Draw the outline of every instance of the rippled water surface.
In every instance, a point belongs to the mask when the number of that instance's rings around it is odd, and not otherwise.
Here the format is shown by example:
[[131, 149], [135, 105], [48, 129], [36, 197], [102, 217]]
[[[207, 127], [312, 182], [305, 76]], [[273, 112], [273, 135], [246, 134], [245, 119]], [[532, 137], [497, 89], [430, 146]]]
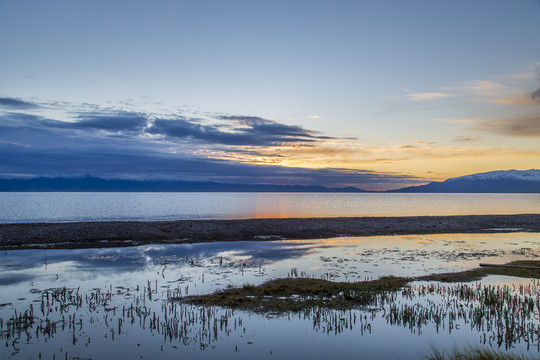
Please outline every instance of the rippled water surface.
[[291, 217], [379, 216], [442, 215], [510, 214], [540, 213], [540, 194], [413, 194], [353, 193], [342, 194], [330, 193], [114, 193], [0, 193], [0, 223], [25, 222], [138, 220], [219, 219], [246, 218]]
[[[513, 233], [509, 234], [463, 234], [338, 238], [322, 240], [208, 243], [175, 245], [151, 245], [129, 248], [7, 251], [0, 255], [0, 358], [140, 358], [264, 358], [297, 359], [299, 353], [317, 359], [357, 357], [360, 353], [371, 359], [416, 359], [422, 353], [428, 353], [432, 344], [449, 349], [456, 344], [469, 344], [539, 355], [540, 284], [533, 280], [494, 276], [465, 286], [415, 282], [404, 291], [380, 299], [368, 307], [342, 311], [317, 308], [297, 313], [256, 313], [211, 307], [202, 307], [169, 301], [173, 298], [207, 293], [233, 286], [262, 283], [276, 278], [301, 276], [342, 281], [362, 281], [389, 275], [411, 276], [468, 269], [478, 266], [479, 262], [501, 263], [517, 259], [535, 259], [540, 251], [540, 233]], [[486, 288], [515, 299], [515, 305], [486, 314], [482, 296]], [[530, 306], [531, 310], [527, 312], [515, 309]]]

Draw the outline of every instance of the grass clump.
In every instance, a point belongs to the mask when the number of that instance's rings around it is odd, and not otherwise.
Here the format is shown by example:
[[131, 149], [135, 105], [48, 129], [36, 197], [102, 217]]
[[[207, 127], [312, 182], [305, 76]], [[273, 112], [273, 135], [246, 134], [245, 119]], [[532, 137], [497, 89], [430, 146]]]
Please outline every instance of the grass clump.
[[[357, 307], [376, 305], [380, 302], [384, 302], [387, 298], [413, 280], [437, 281], [442, 282], [469, 282], [478, 280], [487, 275], [505, 275], [519, 277], [540, 279], [540, 269], [489, 267], [483, 267], [461, 272], [426, 275], [414, 279], [394, 276], [383, 277], [377, 280], [357, 282], [336, 282], [320, 279], [297, 277], [273, 280], [259, 286], [247, 285], [240, 288], [229, 288], [212, 294], [170, 299], [196, 305], [208, 305], [264, 312], [269, 311], [281, 312], [298, 311], [315, 307], [322, 307], [334, 309], [349, 309]], [[540, 260], [522, 260], [512, 262], [506, 265], [531, 266], [540, 266]]]
[[[540, 269], [511, 268], [495, 267], [480, 267], [474, 269], [460, 272], [436, 274], [423, 276], [416, 278], [419, 280], [449, 282], [469, 282], [478, 280], [487, 275], [503, 275], [519, 277], [540, 279]], [[511, 262], [505, 265], [529, 266], [540, 267], [540, 260], [519, 260]]]
[[197, 305], [213, 305], [257, 311], [275, 311], [279, 312], [298, 311], [311, 307], [320, 306], [328, 308], [341, 309], [371, 305], [376, 301], [378, 296], [383, 296], [389, 292], [394, 292], [400, 289], [410, 281], [406, 278], [396, 277], [384, 277], [377, 280], [351, 283], [347, 282], [334, 282], [320, 279], [304, 278], [290, 278], [273, 280], [259, 286], [247, 285], [240, 288], [226, 289], [212, 294], [183, 298], [181, 301]]
[[466, 347], [455, 347], [451, 350], [442, 350], [432, 347], [431, 354], [423, 356], [422, 359], [429, 360], [531, 360], [535, 358], [521, 354], [512, 354], [499, 350], [483, 348], [476, 346], [470, 346]]

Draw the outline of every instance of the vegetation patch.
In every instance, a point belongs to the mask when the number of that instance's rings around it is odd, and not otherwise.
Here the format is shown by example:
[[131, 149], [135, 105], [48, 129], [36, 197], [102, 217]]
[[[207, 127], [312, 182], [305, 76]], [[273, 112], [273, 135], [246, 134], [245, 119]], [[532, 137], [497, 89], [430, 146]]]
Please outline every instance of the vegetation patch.
[[519, 354], [513, 354], [499, 350], [482, 348], [475, 346], [468, 347], [456, 347], [452, 350], [446, 351], [433, 348], [431, 354], [421, 357], [426, 360], [530, 360], [535, 359], [535, 357]]
[[[481, 267], [470, 270], [460, 272], [436, 274], [418, 277], [418, 280], [446, 282], [465, 282], [476, 281], [488, 275], [504, 275], [525, 278], [531, 278], [540, 279], [540, 269], [536, 269], [501, 267], [488, 267]], [[540, 260], [520, 260], [511, 262], [505, 265], [527, 266], [534, 267], [540, 267]]]
[[388, 292], [395, 292], [408, 283], [410, 279], [398, 277], [384, 277], [377, 280], [351, 283], [347, 282], [334, 282], [320, 279], [304, 278], [290, 278], [273, 280], [259, 286], [247, 285], [240, 288], [230, 288], [212, 294], [183, 298], [182, 301], [197, 305], [213, 305], [257, 311], [299, 311], [303, 309], [318, 306], [337, 309], [343, 309], [364, 306], [372, 304], [378, 296]]
[[[390, 276], [371, 281], [353, 282], [336, 282], [320, 279], [298, 277], [279, 279], [268, 282], [258, 286], [248, 285], [238, 288], [230, 288], [206, 295], [191, 296], [182, 298], [177, 297], [171, 300], [197, 305], [204, 305], [217, 306], [263, 312], [278, 312], [299, 311], [315, 307], [323, 307], [333, 309], [348, 309], [376, 305], [377, 302], [384, 301], [389, 294], [398, 291], [411, 281], [416, 280], [448, 282], [468, 282], [478, 280], [487, 275], [503, 275], [540, 279], [540, 269], [493, 267], [483, 267], [461, 272], [429, 275], [413, 279], [409, 278]], [[540, 260], [524, 260], [509, 263], [506, 265], [531, 266], [540, 266]]]

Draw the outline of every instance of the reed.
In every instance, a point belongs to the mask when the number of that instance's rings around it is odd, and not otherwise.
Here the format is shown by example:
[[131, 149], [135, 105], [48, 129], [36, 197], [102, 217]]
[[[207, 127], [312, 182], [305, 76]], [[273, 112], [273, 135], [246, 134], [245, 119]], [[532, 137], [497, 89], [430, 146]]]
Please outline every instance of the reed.
[[455, 347], [450, 350], [443, 350], [433, 347], [430, 354], [422, 356], [422, 359], [427, 360], [532, 360], [538, 358], [529, 355], [521, 354], [514, 354], [495, 349], [482, 348], [477, 346], [464, 346], [462, 347]]
[[[57, 288], [35, 291], [36, 300], [25, 308], [17, 309], [0, 319], [0, 339], [16, 354], [23, 345], [60, 338], [69, 340], [63, 343], [62, 357], [69, 351], [73, 358], [79, 348], [91, 346], [90, 336], [104, 338], [114, 344], [136, 330], [162, 339], [162, 346], [187, 346], [206, 351], [224, 338], [240, 336], [250, 331], [250, 318], [254, 311], [283, 320], [308, 321], [315, 332], [338, 336], [347, 332], [356, 332], [361, 336], [368, 335], [382, 324], [407, 329], [412, 334], [422, 335], [425, 331], [452, 334], [461, 327], [468, 327], [470, 332], [478, 335], [481, 347], [495, 347], [506, 359], [512, 348], [519, 345], [536, 354], [540, 353], [540, 280], [532, 279], [526, 284], [497, 286], [474, 283], [449, 284], [437, 282], [416, 283], [407, 278], [389, 277], [363, 282], [336, 282], [310, 277], [294, 267], [289, 273], [289, 278], [275, 280], [259, 286], [247, 285], [240, 288], [229, 288], [213, 294], [190, 297], [188, 286], [173, 285], [160, 292], [157, 281], [149, 280], [143, 285], [132, 288], [105, 286], [84, 292], [77, 288]], [[450, 351], [440, 351], [429, 355], [455, 359]], [[197, 282], [191, 282], [190, 286], [197, 287]]]

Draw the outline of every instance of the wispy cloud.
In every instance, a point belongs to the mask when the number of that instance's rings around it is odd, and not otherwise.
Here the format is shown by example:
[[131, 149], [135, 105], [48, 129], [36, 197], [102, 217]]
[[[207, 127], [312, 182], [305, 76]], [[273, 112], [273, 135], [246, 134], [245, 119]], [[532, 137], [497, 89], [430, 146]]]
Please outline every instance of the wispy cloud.
[[496, 102], [496, 99], [512, 97], [517, 95], [519, 90], [512, 86], [489, 80], [474, 80], [470, 81], [467, 81], [457, 85], [451, 86], [444, 86], [440, 89], [453, 93], [457, 98], [469, 101], [472, 100], [476, 102]]
[[532, 157], [536, 158], [540, 157], [540, 151], [530, 150], [525, 150], [512, 147], [494, 146], [440, 146], [432, 145], [428, 146], [410, 145], [402, 145], [401, 148], [406, 154], [413, 155], [417, 158], [415, 159], [421, 158], [425, 160], [430, 159], [448, 160], [449, 159], [491, 159], [499, 157]]
[[465, 131], [487, 132], [499, 135], [518, 137], [540, 137], [540, 116], [534, 115], [522, 115], [504, 119], [492, 119], [488, 120], [476, 119], [446, 119], [441, 121], [452, 124], [463, 125], [461, 129]]
[[479, 121], [478, 120], [466, 118], [458, 118], [454, 119], [436, 119], [439, 121], [450, 124], [475, 124]]
[[265, 135], [270, 134], [274, 135], [295, 137], [311, 139], [330, 139], [330, 137], [322, 136], [314, 131], [307, 130], [299, 126], [282, 124], [275, 121], [265, 119], [257, 117], [235, 116], [223, 116], [219, 119], [232, 120], [248, 128], [246, 129], [241, 129], [245, 132], [260, 135]]
[[535, 92], [531, 94], [521, 94], [509, 96], [505, 97], [495, 98], [491, 100], [492, 102], [506, 105], [523, 106], [540, 106], [540, 89]]
[[446, 98], [455, 96], [455, 95], [451, 93], [433, 92], [428, 92], [424, 93], [415, 93], [407, 94], [406, 97], [413, 101], [425, 101], [437, 99]]
[[515, 118], [508, 120], [502, 120], [480, 121], [476, 123], [473, 127], [474, 130], [494, 133], [500, 135], [522, 137], [540, 137], [540, 116], [531, 116], [533, 117]]
[[462, 143], [468, 143], [478, 141], [482, 139], [481, 137], [477, 136], [457, 136], [452, 140], [453, 142]]
[[533, 106], [540, 105], [540, 89], [532, 90], [537, 86], [533, 83], [538, 80], [532, 71], [527, 73], [512, 74], [497, 77], [497, 81], [482, 79], [467, 81], [451, 86], [441, 86], [436, 89], [440, 91], [411, 93], [405, 95], [410, 101], [425, 101], [437, 99], [454, 98], [458, 101], [486, 103], [492, 103], [504, 105], [521, 106]]
[[170, 138], [188, 139], [216, 144], [246, 146], [264, 146], [277, 145], [285, 143], [291, 143], [314, 142], [329, 138], [303, 128], [298, 126], [287, 125], [258, 117], [244, 116], [219, 116], [217, 119], [225, 122], [217, 125], [209, 125], [201, 124], [199, 119], [195, 119], [177, 118], [173, 119], [156, 119], [152, 121], [152, 125], [147, 129], [147, 133], [163, 135]]
[[492, 81], [486, 80], [475, 80], [466, 82], [459, 88], [470, 91], [482, 96], [490, 96], [498, 93], [502, 90], [507, 88], [506, 86], [500, 83]]
[[533, 101], [540, 102], [540, 89], [538, 89], [531, 94], [531, 98]]

